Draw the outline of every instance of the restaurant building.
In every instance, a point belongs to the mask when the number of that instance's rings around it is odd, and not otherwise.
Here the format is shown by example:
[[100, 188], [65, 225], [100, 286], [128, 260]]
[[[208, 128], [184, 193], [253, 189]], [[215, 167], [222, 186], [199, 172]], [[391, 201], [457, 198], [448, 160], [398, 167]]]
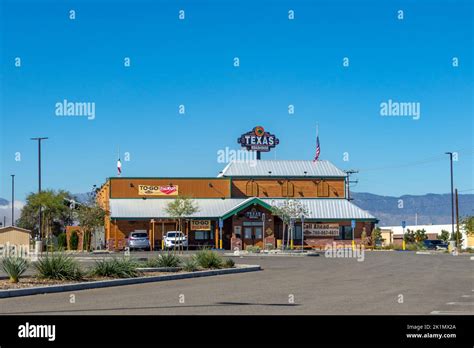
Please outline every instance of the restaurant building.
[[183, 231], [188, 237], [190, 248], [206, 245], [217, 248], [232, 249], [243, 249], [251, 245], [270, 248], [276, 248], [283, 238], [283, 221], [277, 216], [272, 215], [272, 206], [277, 206], [289, 200], [299, 200], [307, 209], [308, 214], [304, 218], [304, 229], [301, 218], [294, 220], [294, 246], [320, 247], [333, 242], [351, 244], [353, 239], [358, 243], [364, 231], [369, 237], [378, 219], [347, 200], [347, 174], [328, 161], [288, 160], [231, 161], [216, 177], [113, 177], [108, 179], [97, 194], [98, 203], [108, 211], [105, 226], [105, 236], [109, 249], [122, 249], [129, 234], [134, 231], [146, 231], [156, 250], [161, 248], [164, 233], [177, 230], [177, 221], [166, 213], [166, 206], [178, 196], [191, 197], [199, 210], [191, 216], [185, 217]]

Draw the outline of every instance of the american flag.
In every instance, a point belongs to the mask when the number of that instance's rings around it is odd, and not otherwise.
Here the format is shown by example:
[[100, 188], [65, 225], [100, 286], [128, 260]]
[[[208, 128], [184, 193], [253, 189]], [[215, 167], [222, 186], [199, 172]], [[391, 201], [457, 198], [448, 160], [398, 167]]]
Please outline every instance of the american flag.
[[120, 176], [122, 171], [121, 167], [122, 167], [120, 159], [120, 157], [117, 161], [117, 166], [118, 176]]
[[317, 136], [316, 143], [316, 152], [313, 162], [318, 161], [320, 154], [320, 149], [319, 136]]

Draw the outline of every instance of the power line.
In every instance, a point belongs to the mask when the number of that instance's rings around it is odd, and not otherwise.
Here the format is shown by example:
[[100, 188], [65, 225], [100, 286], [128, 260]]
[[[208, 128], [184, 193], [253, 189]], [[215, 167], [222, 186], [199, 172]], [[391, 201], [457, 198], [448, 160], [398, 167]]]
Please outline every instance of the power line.
[[[420, 165], [430, 163], [444, 161], [445, 159], [444, 154], [442, 155], [438, 155], [430, 157], [427, 158], [422, 160], [411, 162], [406, 163], [404, 164], [392, 165], [380, 167], [376, 167], [363, 169], [360, 170], [364, 172], [381, 170], [402, 168]], [[463, 152], [464, 155], [469, 154], [473, 152], [473, 149], [468, 149], [471, 151]], [[467, 149], [466, 147], [466, 149], [462, 149], [455, 152], [459, 153]]]

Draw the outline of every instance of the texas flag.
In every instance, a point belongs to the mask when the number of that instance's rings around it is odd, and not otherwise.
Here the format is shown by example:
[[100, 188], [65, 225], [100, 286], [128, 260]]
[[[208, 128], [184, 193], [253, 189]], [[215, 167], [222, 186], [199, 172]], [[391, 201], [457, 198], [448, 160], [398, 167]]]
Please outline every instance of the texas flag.
[[118, 176], [120, 176], [122, 171], [122, 167], [120, 159], [118, 159], [117, 162], [117, 168]]

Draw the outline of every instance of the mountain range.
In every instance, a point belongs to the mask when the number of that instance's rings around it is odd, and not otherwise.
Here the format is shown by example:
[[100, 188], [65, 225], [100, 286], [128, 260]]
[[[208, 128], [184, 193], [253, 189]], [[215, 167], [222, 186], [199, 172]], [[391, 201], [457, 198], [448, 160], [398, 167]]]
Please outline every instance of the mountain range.
[[[400, 225], [402, 221], [406, 221], [406, 225], [439, 224], [447, 224], [451, 223], [451, 213], [450, 194], [403, 195], [399, 197], [387, 196], [383, 196], [369, 193], [355, 192], [351, 192], [352, 203], [369, 212], [379, 219], [379, 226], [389, 226]], [[474, 215], [474, 194], [459, 194], [459, 216]], [[6, 216], [6, 225], [10, 224], [11, 211], [8, 200], [0, 198], [0, 221], [3, 222], [3, 216]], [[16, 203], [15, 212], [15, 216], [19, 218], [22, 205]], [[78, 201], [84, 201], [87, 195], [83, 193], [74, 195]]]

